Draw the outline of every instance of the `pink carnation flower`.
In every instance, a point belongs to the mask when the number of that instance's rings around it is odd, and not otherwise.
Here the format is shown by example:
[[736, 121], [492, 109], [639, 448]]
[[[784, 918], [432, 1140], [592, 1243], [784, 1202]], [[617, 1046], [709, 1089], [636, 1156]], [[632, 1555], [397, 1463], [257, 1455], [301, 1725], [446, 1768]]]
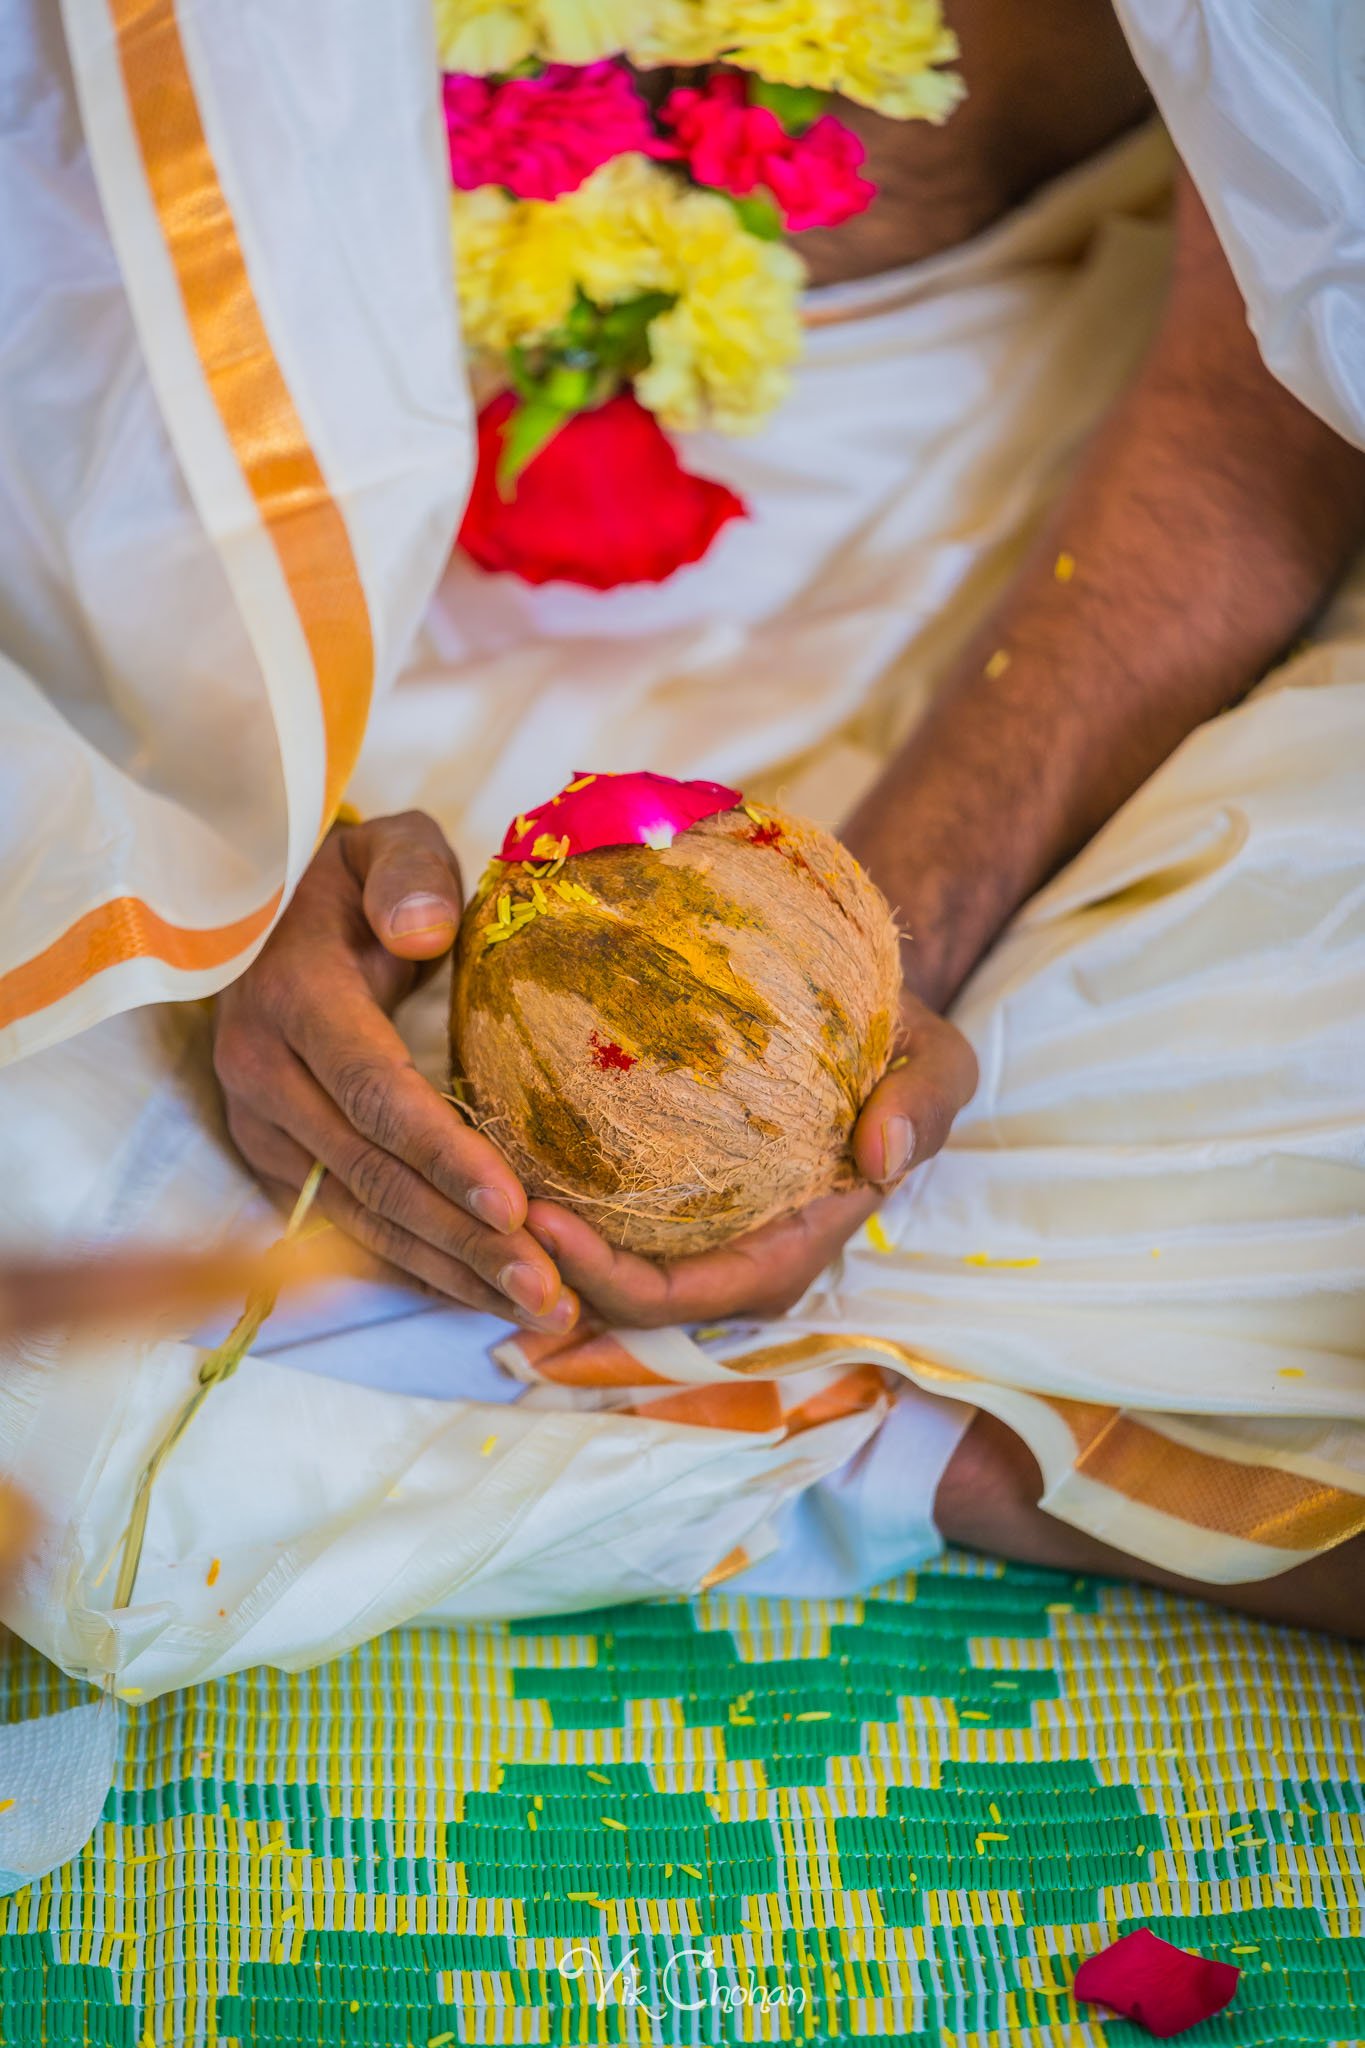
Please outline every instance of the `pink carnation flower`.
[[518, 198], [548, 201], [578, 188], [598, 167], [624, 152], [652, 150], [654, 140], [647, 109], [623, 64], [609, 60], [582, 67], [551, 65], [536, 76], [493, 82], [481, 77], [451, 74], [444, 79], [444, 100], [453, 184], [463, 191], [490, 184], [502, 186]]
[[696, 182], [742, 197], [764, 190], [772, 195], [790, 232], [837, 225], [867, 208], [877, 188], [859, 175], [864, 159], [863, 145], [847, 126], [826, 114], [800, 135], [790, 134], [770, 109], [748, 103], [745, 81], [733, 72], [716, 72], [702, 88], [681, 88], [670, 94], [660, 111], [660, 125], [671, 140], [656, 145], [656, 153], [685, 161]]

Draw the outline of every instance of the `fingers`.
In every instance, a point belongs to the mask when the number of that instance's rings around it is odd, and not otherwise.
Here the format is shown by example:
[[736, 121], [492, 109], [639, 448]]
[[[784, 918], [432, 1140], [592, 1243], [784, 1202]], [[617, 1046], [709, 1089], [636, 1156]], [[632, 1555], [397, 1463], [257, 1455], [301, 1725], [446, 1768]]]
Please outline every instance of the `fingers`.
[[328, 1169], [317, 1198], [319, 1208], [381, 1258], [452, 1298], [543, 1329], [564, 1330], [576, 1320], [576, 1302], [564, 1296], [559, 1273], [550, 1258], [526, 1231], [500, 1232], [481, 1225], [447, 1202], [422, 1177], [388, 1153], [360, 1139], [301, 1067], [290, 1089], [275, 1096], [283, 1124], [270, 1123], [239, 1104], [230, 1109], [229, 1129], [240, 1151], [259, 1177], [297, 1191], [315, 1158]]
[[852, 1138], [853, 1159], [864, 1179], [883, 1190], [896, 1184], [912, 1168], [939, 1152], [957, 1115], [974, 1093], [978, 1076], [977, 1062], [969, 1043], [952, 1024], [927, 1009], [916, 998], [905, 997], [897, 1060], [870, 1096], [859, 1117]]
[[365, 916], [372, 931], [390, 953], [414, 961], [436, 959], [451, 949], [464, 900], [456, 857], [433, 820], [420, 813], [412, 812], [348, 828], [342, 840], [343, 856], [362, 889]]
[[448, 950], [460, 911], [459, 877], [453, 855], [432, 821], [411, 814], [332, 832], [320, 849], [259, 959], [217, 1002], [214, 1063], [224, 1092], [230, 1131], [249, 1164], [265, 1180], [296, 1189], [315, 1158], [328, 1170], [323, 1212], [356, 1220], [359, 1241], [427, 1285], [543, 1327], [567, 1328], [576, 1313], [551, 1259], [525, 1231], [526, 1195], [497, 1146], [465, 1124], [457, 1110], [418, 1074], [389, 1014], [413, 984], [416, 962]]
[[[301, 1061], [353, 1134], [411, 1168], [452, 1204], [494, 1232], [511, 1233], [525, 1220], [525, 1195], [515, 1174], [494, 1145], [464, 1124], [458, 1112], [417, 1073], [401, 1037], [373, 998], [360, 967], [344, 949], [333, 945], [295, 951], [256, 968], [220, 1005], [214, 1062], [230, 1111], [244, 1109], [293, 1132], [302, 1145], [315, 1142], [316, 1118], [303, 1121], [297, 1082]], [[346, 1162], [317, 1148], [314, 1155], [345, 1180]], [[451, 1213], [445, 1242], [460, 1220]]]
[[610, 1246], [580, 1217], [553, 1204], [533, 1200], [528, 1209], [527, 1228], [552, 1255], [564, 1278], [596, 1313], [617, 1326], [644, 1328], [717, 1320], [736, 1314], [778, 1315], [792, 1308], [851, 1236], [874, 1211], [889, 1186], [942, 1147], [957, 1113], [972, 1096], [977, 1078], [976, 1056], [957, 1029], [908, 996], [903, 1008], [899, 1061], [873, 1092], [854, 1130], [854, 1157], [867, 1185], [849, 1193], [825, 1197], [715, 1251], [661, 1265]]
[[326, 1234], [332, 1241], [297, 1241], [268, 1253], [259, 1247], [227, 1243], [202, 1253], [130, 1248], [82, 1258], [0, 1263], [0, 1335], [11, 1336], [45, 1328], [90, 1324], [144, 1326], [150, 1317], [192, 1317], [221, 1305], [230, 1305], [265, 1283], [280, 1292], [321, 1279], [342, 1269], [333, 1233]]
[[[314, 1202], [317, 1208], [383, 1264], [420, 1283], [425, 1289], [460, 1305], [541, 1330], [561, 1333], [571, 1328], [578, 1315], [578, 1303], [572, 1295], [560, 1288], [553, 1308], [542, 1317], [526, 1313], [455, 1258], [437, 1250], [398, 1225], [362, 1206], [352, 1195], [329, 1175], [323, 1179]], [[281, 1194], [287, 1193], [283, 1183], [279, 1184]]]
[[648, 1328], [713, 1320], [740, 1313], [770, 1316], [784, 1313], [797, 1302], [851, 1234], [872, 1212], [881, 1197], [871, 1188], [825, 1198], [714, 1251], [662, 1265], [608, 1245], [583, 1219], [553, 1204], [533, 1200], [528, 1211], [528, 1228], [553, 1256], [563, 1277], [598, 1314], [620, 1327]]
[[495, 1145], [464, 1122], [458, 1111], [418, 1074], [396, 1029], [359, 991], [339, 989], [328, 1006], [307, 1008], [295, 1020], [294, 1041], [300, 1056], [351, 1131], [410, 1168], [481, 1225], [505, 1234], [521, 1228], [527, 1204], [519, 1180]]

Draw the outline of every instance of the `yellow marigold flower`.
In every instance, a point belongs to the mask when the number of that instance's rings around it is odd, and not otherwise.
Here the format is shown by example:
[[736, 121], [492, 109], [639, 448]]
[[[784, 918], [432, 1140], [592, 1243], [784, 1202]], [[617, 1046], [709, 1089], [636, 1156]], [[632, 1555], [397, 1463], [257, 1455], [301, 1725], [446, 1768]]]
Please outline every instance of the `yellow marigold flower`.
[[800, 350], [801, 334], [797, 303], [805, 266], [784, 244], [759, 240], [744, 230], [728, 200], [683, 185], [672, 174], [640, 156], [624, 155], [603, 166], [577, 190], [552, 203], [511, 200], [491, 187], [454, 197], [457, 274], [466, 335], [473, 345], [496, 352], [543, 341], [566, 319], [579, 289], [602, 307], [651, 291], [669, 293], [677, 302], [649, 325], [651, 363], [636, 382], [637, 395], [673, 430], [711, 424], [733, 433], [756, 427], [785, 394], [788, 368]]
[[690, 66], [714, 62], [724, 45], [724, 16], [728, 11], [715, 0], [653, 0], [653, 4], [641, 9], [626, 41], [626, 50], [634, 62], [645, 67], [669, 65]]
[[439, 55], [444, 70], [482, 75], [508, 71], [532, 56], [580, 66], [621, 51], [641, 18], [641, 0], [434, 0]]
[[576, 282], [572, 241], [559, 206], [512, 200], [500, 188], [482, 187], [470, 193], [456, 192], [451, 202], [457, 280], [465, 338], [472, 347], [501, 354], [516, 344], [534, 344], [563, 324], [574, 302]]
[[938, 68], [958, 56], [958, 41], [943, 21], [941, 0], [656, 0], [651, 19], [630, 38], [628, 47], [638, 63], [693, 64], [723, 59], [776, 83], [839, 93], [892, 117], [943, 121], [965, 95], [961, 77]]

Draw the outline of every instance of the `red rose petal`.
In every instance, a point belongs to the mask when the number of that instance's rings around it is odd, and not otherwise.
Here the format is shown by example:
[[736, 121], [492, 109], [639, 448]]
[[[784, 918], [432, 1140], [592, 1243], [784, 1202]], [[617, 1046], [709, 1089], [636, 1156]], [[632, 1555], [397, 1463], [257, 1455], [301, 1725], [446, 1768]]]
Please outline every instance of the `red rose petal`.
[[647, 772], [620, 774], [578, 774], [558, 796], [515, 820], [506, 835], [499, 856], [505, 863], [543, 859], [549, 849], [540, 842], [569, 842], [563, 851], [573, 855], [606, 846], [640, 844], [663, 848], [690, 826], [742, 803], [741, 792], [707, 781], [683, 781]]
[[1170, 2038], [1225, 2009], [1234, 1997], [1240, 1974], [1238, 1967], [1184, 1951], [1140, 1927], [1082, 1963], [1072, 1985], [1079, 2000], [1100, 2002], [1160, 2038]]
[[479, 412], [477, 471], [458, 540], [462, 549], [485, 570], [512, 574], [533, 585], [562, 581], [598, 590], [663, 581], [680, 568], [700, 560], [728, 521], [748, 516], [743, 501], [725, 485], [684, 470], [673, 445], [652, 414], [625, 390], [603, 405], [570, 418], [519, 474], [510, 497], [503, 497], [496, 480], [504, 430], [518, 402], [512, 393], [502, 393]]

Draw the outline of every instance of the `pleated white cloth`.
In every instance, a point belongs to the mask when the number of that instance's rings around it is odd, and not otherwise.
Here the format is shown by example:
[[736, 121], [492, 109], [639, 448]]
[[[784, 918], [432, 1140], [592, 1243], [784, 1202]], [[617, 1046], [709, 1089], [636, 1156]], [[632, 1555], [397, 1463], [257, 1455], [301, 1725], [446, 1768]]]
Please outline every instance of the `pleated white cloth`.
[[[993, 1406], [1025, 1434], [1044, 1464], [1053, 1511], [1144, 1554], [1231, 1579], [1284, 1568], [1339, 1533], [1365, 1475], [1358, 1274], [1365, 1263], [1365, 1071], [1351, 1035], [1365, 996], [1365, 587], [1358, 583], [1318, 642], [1239, 711], [1200, 732], [1018, 921], [965, 996], [959, 1015], [982, 1055], [983, 1087], [949, 1143], [782, 1325], [621, 1338], [648, 1369], [692, 1389], [770, 1377], [784, 1417], [767, 1428], [694, 1427], [553, 1379], [525, 1392], [487, 1362], [496, 1325], [378, 1290], [354, 1290], [280, 1320], [179, 1446], [158, 1483], [133, 1605], [110, 1610], [116, 1559], [138, 1473], [190, 1386], [200, 1355], [183, 1335], [31, 1345], [0, 1375], [0, 1462], [36, 1496], [50, 1534], [7, 1598], [3, 1617], [64, 1665], [143, 1695], [260, 1661], [304, 1665], [410, 1617], [542, 1611], [684, 1590], [815, 1536], [822, 1587], [886, 1569], [894, 1554], [846, 1484], [862, 1468], [888, 1493], [873, 1437], [893, 1407], [951, 1435], [967, 1406]], [[511, 816], [583, 765], [722, 777], [833, 819], [857, 796], [1013, 565], [1086, 433], [1130, 374], [1161, 298], [1169, 153], [1150, 133], [1067, 179], [972, 247], [906, 274], [812, 299], [811, 347], [796, 400], [762, 438], [693, 451], [749, 498], [755, 515], [701, 565], [657, 592], [534, 592], [452, 567], [399, 684], [374, 715], [354, 794], [368, 811], [418, 804], [437, 815], [474, 871]], [[183, 1006], [120, 1016], [0, 1076], [0, 1228], [49, 1240], [216, 1236], [257, 1202], [217, 1132], [202, 1017]], [[1246, 1480], [1226, 1498], [1211, 1483], [1203, 1525], [1166, 1510], [1149, 1474], [1184, 1457]], [[442, 993], [432, 989], [406, 1025], [426, 1070], [443, 1071]], [[906, 1503], [904, 1563], [933, 1540], [924, 1498]]]
[[1198, 186], [1247, 302], [1249, 319], [1268, 366], [1301, 401], [1356, 445], [1365, 446], [1365, 11], [1356, 0], [1115, 0], [1117, 12], [1178, 149]]

